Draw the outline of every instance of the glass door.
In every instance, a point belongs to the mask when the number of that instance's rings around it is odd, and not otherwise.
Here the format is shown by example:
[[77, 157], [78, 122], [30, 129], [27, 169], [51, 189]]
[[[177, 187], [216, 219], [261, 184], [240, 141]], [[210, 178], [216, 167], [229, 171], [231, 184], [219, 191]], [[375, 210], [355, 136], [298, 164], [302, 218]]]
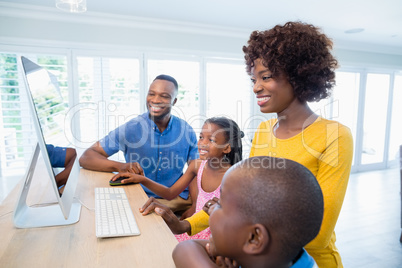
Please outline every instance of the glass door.
[[[331, 119], [335, 120], [348, 127], [351, 131], [353, 137], [354, 145], [353, 151], [356, 152], [356, 142], [357, 132], [358, 112], [359, 99], [360, 79], [360, 73], [354, 72], [337, 72], [336, 77], [336, 86], [334, 89], [331, 102]], [[354, 156], [352, 165], [355, 165], [355, 158]]]
[[385, 168], [395, 161], [398, 148], [402, 141], [401, 135], [402, 130], [397, 121], [400, 117], [402, 109], [402, 75], [395, 75], [395, 81], [393, 75], [385, 72], [381, 73], [367, 72], [363, 70], [343, 70], [336, 73], [336, 86], [329, 102], [325, 104], [325, 110], [322, 106], [320, 111], [325, 111], [324, 117], [335, 120], [350, 128], [353, 137], [354, 145], [354, 156], [352, 164], [352, 172], [372, 170]]
[[362, 132], [361, 166], [370, 165], [374, 168], [385, 168], [386, 164], [384, 157], [386, 157], [384, 153], [387, 123], [388, 109], [388, 99], [390, 84], [390, 74], [382, 74], [368, 73], [366, 81], [364, 104], [363, 125]]
[[402, 126], [401, 122], [402, 112], [402, 74], [400, 74], [395, 76], [394, 82], [393, 93], [393, 100], [391, 122], [390, 138], [389, 147], [388, 162], [388, 166], [393, 167], [399, 167], [399, 148], [402, 144]]

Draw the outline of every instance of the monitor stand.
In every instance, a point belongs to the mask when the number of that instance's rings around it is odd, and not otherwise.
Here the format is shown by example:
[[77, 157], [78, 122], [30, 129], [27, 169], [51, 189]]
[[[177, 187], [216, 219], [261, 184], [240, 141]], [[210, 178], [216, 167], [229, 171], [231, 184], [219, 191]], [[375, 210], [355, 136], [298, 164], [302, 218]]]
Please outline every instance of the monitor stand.
[[[66, 225], [73, 224], [79, 221], [81, 207], [80, 203], [72, 202], [70, 213], [67, 219], [64, 216], [59, 203], [54, 204], [41, 207], [29, 207], [26, 201], [31, 183], [34, 172], [40, 152], [39, 144], [37, 144], [33, 155], [30, 162], [29, 168], [25, 176], [25, 180], [21, 190], [20, 196], [14, 213], [14, 225], [18, 228], [27, 228], [44, 227]], [[58, 198], [59, 202], [62, 199]]]

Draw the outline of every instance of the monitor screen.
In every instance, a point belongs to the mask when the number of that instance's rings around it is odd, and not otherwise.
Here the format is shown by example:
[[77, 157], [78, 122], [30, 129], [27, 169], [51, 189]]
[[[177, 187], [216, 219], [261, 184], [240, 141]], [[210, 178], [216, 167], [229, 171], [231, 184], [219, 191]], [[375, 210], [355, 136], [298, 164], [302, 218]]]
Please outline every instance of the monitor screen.
[[[69, 122], [65, 123], [67, 111], [67, 107], [63, 100], [58, 84], [57, 78], [39, 65], [24, 57], [21, 57], [21, 64], [23, 68], [29, 107], [31, 112], [32, 117], [38, 142], [25, 176], [25, 182], [22, 188], [19, 200], [14, 213], [14, 222], [16, 227], [22, 228], [52, 226], [70, 224], [77, 222], [79, 218], [81, 207], [79, 203], [74, 201], [74, 195], [79, 176], [80, 170], [77, 157], [74, 155], [70, 167], [62, 169], [66, 174], [67, 181], [62, 185], [58, 185], [57, 174], [54, 172], [55, 162], [49, 155], [50, 151], [47, 149], [59, 148], [63, 151], [66, 147], [71, 148], [68, 143], [66, 136], [68, 130], [63, 126], [70, 126]], [[26, 203], [26, 198], [29, 191], [32, 178], [40, 151], [49, 175], [42, 178], [50, 178], [53, 190], [57, 199], [57, 204], [39, 207], [29, 207]], [[63, 162], [64, 154], [58, 162]], [[63, 188], [62, 195], [60, 189]], [[64, 166], [59, 164], [59, 167]]]
[[53, 144], [61, 146], [67, 146], [68, 142], [65, 137], [64, 132], [65, 119], [68, 107], [66, 103], [63, 100], [56, 76], [25, 58], [22, 58], [22, 63], [24, 67], [26, 77], [31, 95], [34, 102], [36, 114], [40, 123], [39, 125], [46, 144]]

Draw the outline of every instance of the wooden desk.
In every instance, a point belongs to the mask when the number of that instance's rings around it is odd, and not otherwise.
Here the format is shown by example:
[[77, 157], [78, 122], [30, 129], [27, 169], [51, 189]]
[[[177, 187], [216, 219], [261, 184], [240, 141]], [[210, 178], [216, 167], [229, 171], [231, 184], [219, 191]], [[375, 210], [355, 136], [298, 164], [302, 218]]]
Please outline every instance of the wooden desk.
[[[124, 186], [135, 217], [141, 232], [140, 236], [100, 239], [95, 236], [95, 212], [82, 206], [80, 219], [78, 223], [66, 226], [26, 229], [17, 229], [13, 224], [13, 213], [2, 216], [8, 212], [12, 212], [20, 191], [21, 182], [0, 206], [0, 267], [146, 267], [175, 267], [171, 255], [177, 241], [161, 217], [154, 214], [142, 216], [138, 210], [148, 198], [140, 185], [134, 185]], [[112, 175], [111, 173], [93, 172], [82, 168], [77, 188], [76, 195], [88, 208], [94, 208], [94, 187], [109, 187], [108, 182]], [[43, 193], [50, 192], [50, 186], [49, 180], [39, 180], [36, 173], [34, 177], [35, 187], [31, 188], [32, 192], [36, 193], [29, 197], [28, 204], [56, 201], [56, 198]], [[49, 191], [37, 190], [48, 186]]]

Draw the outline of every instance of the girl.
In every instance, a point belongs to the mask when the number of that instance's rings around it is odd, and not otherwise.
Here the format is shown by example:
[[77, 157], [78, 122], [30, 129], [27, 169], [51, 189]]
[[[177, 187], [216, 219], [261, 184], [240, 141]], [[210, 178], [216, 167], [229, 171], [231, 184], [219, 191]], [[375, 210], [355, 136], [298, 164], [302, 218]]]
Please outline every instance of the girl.
[[[205, 203], [214, 197], [220, 197], [220, 186], [223, 175], [232, 165], [238, 162], [242, 159], [242, 145], [241, 138], [244, 136], [242, 132], [234, 121], [223, 117], [210, 118], [206, 120], [202, 128], [198, 143], [199, 158], [195, 161], [191, 162], [184, 175], [174, 183], [171, 187], [167, 187], [138, 174], [128, 173], [119, 173], [112, 178], [112, 182], [116, 180], [120, 177], [128, 177], [122, 180], [122, 184], [133, 183], [140, 183], [159, 196], [168, 200], [173, 199], [187, 187], [196, 176], [197, 178], [198, 197], [197, 195], [195, 212], [201, 211]], [[180, 241], [191, 239], [208, 239], [210, 234], [209, 227], [201, 232], [191, 237], [184, 233], [175, 237]]]

